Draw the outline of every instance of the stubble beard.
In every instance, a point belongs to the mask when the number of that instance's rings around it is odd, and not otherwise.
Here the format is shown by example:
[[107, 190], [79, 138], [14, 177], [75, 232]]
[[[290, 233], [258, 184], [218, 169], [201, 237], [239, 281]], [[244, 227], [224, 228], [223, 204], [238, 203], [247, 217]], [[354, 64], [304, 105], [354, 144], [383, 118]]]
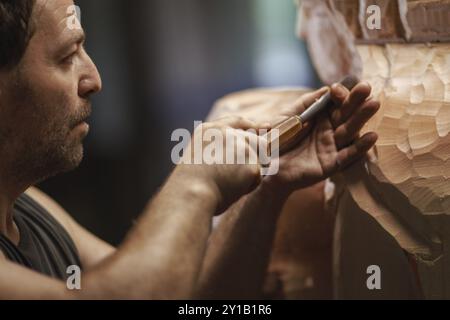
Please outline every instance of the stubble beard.
[[68, 114], [68, 110], [72, 110], [67, 95], [61, 92], [52, 102], [43, 104], [39, 99], [39, 95], [29, 86], [26, 83], [17, 87], [20, 96], [17, 108], [27, 109], [19, 111], [25, 117], [24, 121], [31, 125], [27, 127], [17, 126], [27, 131], [14, 135], [20, 139], [15, 139], [15, 143], [12, 147], [13, 161], [10, 166], [11, 172], [16, 180], [23, 184], [32, 185], [40, 182], [58, 174], [70, 171], [78, 167], [83, 159], [83, 147], [82, 142], [84, 138], [73, 131], [74, 127], [88, 117], [92, 108], [88, 102], [82, 107], [76, 109], [78, 114], [72, 115]]

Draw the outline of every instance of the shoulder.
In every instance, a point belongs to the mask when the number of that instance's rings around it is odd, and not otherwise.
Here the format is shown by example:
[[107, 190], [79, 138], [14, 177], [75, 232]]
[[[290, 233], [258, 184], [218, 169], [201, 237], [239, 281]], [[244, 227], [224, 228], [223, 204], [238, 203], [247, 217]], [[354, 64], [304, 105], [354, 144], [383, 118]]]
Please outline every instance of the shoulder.
[[58, 222], [59, 222], [68, 233], [74, 242], [79, 252], [84, 267], [90, 267], [95, 265], [115, 251], [115, 248], [106, 242], [96, 236], [75, 221], [67, 211], [53, 199], [39, 189], [33, 187], [24, 192], [46, 210]]
[[55, 219], [64, 227], [71, 237], [75, 236], [74, 235], [73, 224], [73, 220], [67, 212], [54, 200], [49, 196], [37, 188], [36, 187], [32, 187], [28, 189], [24, 193], [30, 197], [42, 207]]

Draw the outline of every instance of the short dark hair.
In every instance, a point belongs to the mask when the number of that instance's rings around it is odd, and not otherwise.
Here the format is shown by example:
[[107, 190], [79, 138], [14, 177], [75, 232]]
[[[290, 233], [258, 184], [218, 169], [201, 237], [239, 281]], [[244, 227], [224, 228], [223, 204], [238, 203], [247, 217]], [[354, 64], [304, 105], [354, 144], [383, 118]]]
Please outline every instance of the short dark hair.
[[35, 1], [36, 0], [0, 0], [0, 69], [7, 69], [16, 66], [21, 60], [25, 52], [33, 32], [32, 29], [31, 17]]

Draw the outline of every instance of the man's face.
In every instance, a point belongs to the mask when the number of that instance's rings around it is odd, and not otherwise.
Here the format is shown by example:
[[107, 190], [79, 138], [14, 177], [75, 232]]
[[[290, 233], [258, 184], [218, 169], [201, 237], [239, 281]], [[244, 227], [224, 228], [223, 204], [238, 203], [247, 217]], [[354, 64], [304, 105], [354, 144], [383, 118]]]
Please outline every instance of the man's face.
[[91, 111], [89, 96], [101, 90], [101, 81], [97, 69], [83, 48], [84, 34], [82, 28], [73, 28], [73, 11], [68, 9], [73, 5], [73, 0], [37, 0], [32, 15], [35, 31], [33, 36], [19, 65], [12, 70], [6, 72], [0, 71], [0, 150], [5, 156], [0, 168], [4, 170], [15, 170], [19, 178], [40, 180], [60, 172], [70, 170], [79, 165], [83, 155], [82, 141], [87, 135], [89, 128], [85, 121]]

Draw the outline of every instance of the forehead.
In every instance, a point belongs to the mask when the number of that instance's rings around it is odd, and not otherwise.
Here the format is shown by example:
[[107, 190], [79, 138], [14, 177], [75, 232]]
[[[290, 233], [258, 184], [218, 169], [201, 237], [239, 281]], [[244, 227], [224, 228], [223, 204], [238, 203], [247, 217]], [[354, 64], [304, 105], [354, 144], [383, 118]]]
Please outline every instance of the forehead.
[[67, 27], [73, 24], [74, 16], [73, 8], [74, 4], [73, 0], [37, 0], [34, 11], [33, 16], [36, 26], [35, 36], [41, 36], [54, 37], [54, 39], [58, 39], [62, 35], [74, 32], [74, 29]]

